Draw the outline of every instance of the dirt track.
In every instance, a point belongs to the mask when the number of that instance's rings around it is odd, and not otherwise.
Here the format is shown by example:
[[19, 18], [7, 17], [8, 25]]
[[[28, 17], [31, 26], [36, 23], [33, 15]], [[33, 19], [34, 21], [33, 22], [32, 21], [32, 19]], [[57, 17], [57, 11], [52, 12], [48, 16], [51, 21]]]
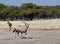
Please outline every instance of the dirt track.
[[[21, 37], [21, 35], [17, 36], [16, 35], [12, 33], [12, 30], [10, 31], [2, 29], [1, 31], [0, 29], [0, 44], [60, 44], [60, 30], [28, 30], [28, 31], [27, 39], [24, 39], [18, 38]], [[28, 37], [32, 38], [33, 39], [29, 39]], [[24, 34], [23, 36], [25, 36]], [[17, 38], [15, 38], [16, 36]]]

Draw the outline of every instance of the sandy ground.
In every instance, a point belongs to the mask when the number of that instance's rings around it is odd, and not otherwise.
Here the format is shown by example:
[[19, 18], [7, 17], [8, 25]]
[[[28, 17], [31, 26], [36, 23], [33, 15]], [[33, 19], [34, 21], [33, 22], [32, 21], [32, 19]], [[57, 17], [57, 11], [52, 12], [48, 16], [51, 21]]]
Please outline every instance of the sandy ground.
[[[0, 29], [0, 44], [60, 44], [60, 30], [28, 30], [28, 34], [26, 39], [24, 38], [25, 39], [21, 39], [21, 34], [19, 34], [19, 36], [16, 35], [12, 33], [12, 30], [10, 31], [2, 29], [1, 31]], [[24, 33], [22, 37], [26, 36], [24, 35]]]
[[[13, 24], [12, 28], [13, 28], [10, 32], [9, 29], [9, 27], [7, 23], [7, 21], [0, 21], [0, 44], [60, 44], [60, 19], [52, 19], [50, 20], [45, 20], [31, 21], [26, 21], [29, 25], [30, 23], [30, 27], [29, 27], [27, 36], [24, 35], [24, 33], [21, 37], [21, 34], [18, 35], [20, 36], [18, 36], [13, 33], [12, 32], [14, 28], [19, 28], [18, 27], [18, 25], [21, 25], [23, 28], [24, 24], [20, 21], [9, 21]], [[25, 40], [25, 38], [21, 39], [23, 37], [27, 37]], [[51, 29], [52, 30], [47, 30], [47, 29]]]

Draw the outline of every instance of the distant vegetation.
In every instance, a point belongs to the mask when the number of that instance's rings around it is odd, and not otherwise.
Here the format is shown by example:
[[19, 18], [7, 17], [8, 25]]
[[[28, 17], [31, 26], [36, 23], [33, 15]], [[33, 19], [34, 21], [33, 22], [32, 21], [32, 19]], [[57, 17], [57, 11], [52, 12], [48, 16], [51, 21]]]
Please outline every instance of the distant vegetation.
[[40, 19], [49, 19], [56, 18], [60, 18], [60, 5], [54, 6], [39, 6], [35, 4], [31, 3], [25, 3], [20, 6], [8, 6], [0, 3], [0, 20], [7, 20], [5, 19], [14, 20], [19, 20], [17, 19], [22, 20], [27, 20]]

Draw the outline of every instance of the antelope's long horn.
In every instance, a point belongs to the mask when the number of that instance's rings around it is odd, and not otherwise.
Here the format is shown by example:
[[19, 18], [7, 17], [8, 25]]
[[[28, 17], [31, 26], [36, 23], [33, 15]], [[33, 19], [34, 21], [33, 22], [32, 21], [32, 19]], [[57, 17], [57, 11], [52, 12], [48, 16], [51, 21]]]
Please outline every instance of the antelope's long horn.
[[23, 21], [22, 22], [26, 25], [28, 25], [28, 23]]

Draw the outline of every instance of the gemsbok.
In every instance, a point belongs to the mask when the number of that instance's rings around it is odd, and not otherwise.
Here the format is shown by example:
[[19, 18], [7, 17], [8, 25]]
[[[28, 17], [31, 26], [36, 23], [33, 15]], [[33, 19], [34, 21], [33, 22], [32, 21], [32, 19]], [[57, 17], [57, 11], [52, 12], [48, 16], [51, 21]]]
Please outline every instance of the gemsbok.
[[27, 35], [27, 31], [29, 27], [30, 24], [29, 24], [25, 22], [23, 22], [25, 25], [25, 29], [24, 30], [20, 30], [19, 28], [19, 31], [16, 27], [13, 31], [13, 34], [15, 32], [18, 36], [20, 32], [22, 35], [24, 33], [26, 35]]

